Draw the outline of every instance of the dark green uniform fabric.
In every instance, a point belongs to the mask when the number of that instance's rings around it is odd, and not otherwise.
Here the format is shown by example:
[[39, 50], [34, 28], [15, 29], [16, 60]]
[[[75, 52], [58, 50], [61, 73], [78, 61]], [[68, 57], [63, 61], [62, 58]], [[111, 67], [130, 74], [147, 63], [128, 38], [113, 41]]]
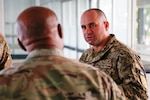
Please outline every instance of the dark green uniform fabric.
[[119, 87], [122, 91], [122, 94], [126, 96], [128, 99], [129, 100], [147, 100], [148, 97], [147, 92], [147, 83], [146, 74], [139, 56], [132, 50], [122, 43], [116, 39], [114, 34], [111, 34], [111, 39], [107, 42], [106, 46], [102, 50], [98, 52], [94, 52], [92, 48], [87, 49], [81, 56], [80, 61], [81, 62], [89, 64], [94, 66], [98, 68], [102, 71], [111, 76], [113, 80], [117, 83]]
[[0, 100], [125, 100], [121, 96], [121, 92], [117, 85], [116, 84], [109, 76], [102, 72], [98, 69], [85, 64], [80, 63], [74, 60], [72, 60], [63, 57], [61, 52], [59, 50], [55, 49], [38, 49], [40, 50], [35, 50], [30, 53], [25, 61], [21, 63], [17, 63], [12, 65], [12, 66], [5, 69], [0, 72]]

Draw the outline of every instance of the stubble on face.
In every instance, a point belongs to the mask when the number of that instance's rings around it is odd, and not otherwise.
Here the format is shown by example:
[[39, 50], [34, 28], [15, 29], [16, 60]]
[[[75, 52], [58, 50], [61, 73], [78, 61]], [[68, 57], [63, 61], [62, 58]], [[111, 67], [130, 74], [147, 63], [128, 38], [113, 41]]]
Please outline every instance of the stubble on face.
[[94, 45], [94, 43], [96, 39], [95, 32], [95, 28], [91, 29], [90, 26], [91, 23], [97, 24], [99, 21], [98, 16], [96, 12], [97, 11], [90, 11], [83, 13], [83, 15], [81, 17], [81, 26], [85, 26], [87, 28], [84, 30], [82, 29], [84, 37], [84, 38], [88, 44], [93, 45]]

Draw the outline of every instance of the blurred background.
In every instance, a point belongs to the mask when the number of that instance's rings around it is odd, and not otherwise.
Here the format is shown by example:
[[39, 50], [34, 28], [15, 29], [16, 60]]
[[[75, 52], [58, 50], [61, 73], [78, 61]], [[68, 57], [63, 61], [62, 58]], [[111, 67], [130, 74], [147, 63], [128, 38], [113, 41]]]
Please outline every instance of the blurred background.
[[4, 34], [8, 43], [10, 47], [13, 59], [14, 60], [23, 60], [27, 56], [27, 52], [25, 52], [18, 46], [17, 41], [15, 27], [15, 22], [17, 17], [20, 12], [27, 8], [31, 6], [42, 6], [50, 8], [55, 11], [59, 19], [59, 20], [63, 27], [65, 47], [64, 50], [64, 55], [69, 58], [75, 59], [79, 59], [83, 50], [87, 49], [89, 46], [84, 40], [80, 24], [80, 18], [82, 13], [89, 8], [98, 8], [102, 9], [105, 13], [109, 22], [110, 22], [110, 30], [109, 28], [110, 33], [111, 33], [115, 34], [118, 39], [133, 49], [140, 55], [147, 73], [148, 81], [150, 85], [150, 29], [150, 0], [0, 0], [0, 33]]

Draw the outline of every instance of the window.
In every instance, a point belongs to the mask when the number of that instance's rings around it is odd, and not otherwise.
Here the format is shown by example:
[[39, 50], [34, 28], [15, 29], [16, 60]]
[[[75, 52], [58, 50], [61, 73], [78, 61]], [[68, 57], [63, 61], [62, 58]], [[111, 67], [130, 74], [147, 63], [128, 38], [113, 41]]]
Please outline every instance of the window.
[[[140, 1], [142, 0], [137, 0], [137, 10], [136, 15], [137, 13], [136, 18], [136, 25], [137, 23], [136, 30], [136, 40], [137, 44], [136, 48], [141, 55], [148, 56], [150, 57], [150, 52], [149, 54], [150, 50], [150, 1], [148, 0], [144, 0]], [[148, 60], [147, 58], [146, 60]]]
[[4, 28], [6, 38], [10, 46], [12, 55], [27, 55], [27, 52], [24, 52], [19, 46], [17, 42], [17, 36], [14, 28], [16, 19], [20, 12], [27, 8], [31, 6], [36, 6], [34, 5], [42, 6], [50, 8], [56, 13], [61, 24], [63, 28], [64, 38], [64, 45], [65, 43], [64, 54], [65, 56], [71, 58], [79, 58], [83, 50], [87, 48], [88, 44], [84, 41], [80, 25], [80, 17], [82, 13], [85, 9], [89, 8], [89, 1], [87, 0], [86, 1], [80, 0], [15, 0], [15, 2], [11, 0], [4, 0], [4, 20], [5, 26], [4, 24], [5, 30]]
[[[28, 53], [26, 52], [25, 52], [18, 46], [16, 34], [14, 26], [15, 25], [15, 21], [19, 13], [23, 10], [31, 6], [35, 6], [35, 5], [47, 7], [52, 9], [56, 13], [61, 24], [63, 28], [64, 38], [64, 42], [65, 46], [64, 51], [64, 55], [67, 57], [77, 59], [81, 56], [82, 51], [88, 48], [90, 46], [85, 42], [80, 24], [80, 21], [81, 15], [86, 9], [98, 7], [104, 11], [110, 24], [110, 33], [111, 33], [115, 34], [118, 39], [128, 45], [135, 49], [138, 53], [142, 55], [149, 56], [150, 58], [150, 16], [150, 0], [136, 0], [136, 2], [131, 0], [126, 0], [122, 1], [118, 0], [15, 0], [15, 2], [12, 0], [3, 0], [4, 4], [4, 24], [5, 22], [4, 29], [5, 35], [11, 49], [11, 53], [14, 55], [18, 55], [16, 54], [23, 55]], [[136, 23], [135, 26], [131, 24]], [[133, 8], [138, 8], [136, 9], [131, 9]]]

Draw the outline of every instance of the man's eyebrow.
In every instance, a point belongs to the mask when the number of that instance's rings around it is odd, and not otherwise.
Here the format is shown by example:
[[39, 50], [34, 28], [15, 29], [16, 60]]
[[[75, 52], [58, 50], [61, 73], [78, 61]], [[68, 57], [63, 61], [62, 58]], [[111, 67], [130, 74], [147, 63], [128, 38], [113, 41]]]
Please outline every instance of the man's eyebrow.
[[81, 25], [81, 27], [85, 27], [87, 25]]
[[89, 23], [88, 25], [92, 24], [96, 24], [93, 22]]
[[[86, 25], [95, 24], [94, 22], [93, 22], [91, 22]], [[81, 25], [81, 27], [83, 26], [87, 26], [85, 25]]]

